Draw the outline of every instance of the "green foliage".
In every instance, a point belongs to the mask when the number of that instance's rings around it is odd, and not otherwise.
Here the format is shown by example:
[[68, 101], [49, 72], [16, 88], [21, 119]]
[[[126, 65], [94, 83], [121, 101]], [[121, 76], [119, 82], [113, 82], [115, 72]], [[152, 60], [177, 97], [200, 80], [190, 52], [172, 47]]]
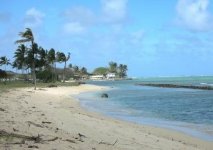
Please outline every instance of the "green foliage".
[[106, 75], [108, 71], [108, 68], [104, 67], [100, 67], [96, 68], [93, 72], [93, 74], [98, 75]]
[[9, 58], [8, 60], [6, 56], [2, 56], [4, 57], [0, 57], [0, 66], [3, 65], [5, 65], [5, 72], [6, 70], [6, 66], [11, 64]]
[[117, 73], [120, 78], [123, 78], [127, 76], [127, 73], [126, 73], [128, 69], [127, 70], [127, 65], [120, 64], [117, 70], [118, 70]]
[[7, 73], [4, 71], [0, 69], [0, 79], [3, 78], [7, 78]]
[[117, 71], [117, 63], [112, 61], [110, 62], [109, 63], [109, 72], [114, 73], [118, 72]]
[[87, 69], [84, 67], [83, 66], [80, 70], [80, 73], [83, 75], [87, 75], [88, 73], [87, 74]]
[[52, 80], [52, 76], [51, 71], [47, 70], [43, 70], [45, 71], [40, 71], [36, 73], [38, 79], [46, 83], [49, 82], [53, 81]]

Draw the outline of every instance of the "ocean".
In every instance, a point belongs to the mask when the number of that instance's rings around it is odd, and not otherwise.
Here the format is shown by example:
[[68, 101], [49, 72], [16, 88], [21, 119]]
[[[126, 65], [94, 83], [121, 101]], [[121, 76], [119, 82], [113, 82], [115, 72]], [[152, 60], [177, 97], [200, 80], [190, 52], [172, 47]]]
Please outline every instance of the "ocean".
[[[183, 89], [185, 88], [165, 88], [141, 86], [137, 85], [139, 83], [162, 83], [186, 85], [208, 85], [213, 86], [213, 77], [159, 77], [157, 78], [143, 78], [131, 80], [115, 81], [89, 81], [86, 83], [91, 84], [105, 86], [109, 87], [107, 91], [89, 92], [80, 94], [77, 98], [79, 99], [81, 106], [91, 111], [95, 111], [114, 118], [132, 122], [140, 124], [148, 125], [176, 130], [198, 138], [210, 141], [213, 141], [213, 90]], [[101, 98], [101, 93], [107, 93], [109, 96], [109, 98]]]

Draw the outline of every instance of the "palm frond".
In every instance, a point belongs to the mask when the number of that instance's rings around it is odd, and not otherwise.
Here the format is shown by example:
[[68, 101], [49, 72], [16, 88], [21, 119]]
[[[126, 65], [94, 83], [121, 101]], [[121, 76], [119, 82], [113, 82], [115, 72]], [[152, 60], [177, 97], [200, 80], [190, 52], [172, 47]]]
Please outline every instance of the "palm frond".
[[14, 42], [17, 44], [20, 43], [28, 42], [32, 40], [30, 39], [21, 39]]

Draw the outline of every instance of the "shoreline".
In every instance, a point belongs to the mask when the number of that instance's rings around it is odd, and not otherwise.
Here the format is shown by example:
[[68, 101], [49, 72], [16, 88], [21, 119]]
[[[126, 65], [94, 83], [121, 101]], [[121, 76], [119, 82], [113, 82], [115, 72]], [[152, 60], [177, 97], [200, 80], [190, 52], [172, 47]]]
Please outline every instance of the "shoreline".
[[[78, 101], [73, 96], [85, 92], [107, 89], [103, 87], [91, 85], [82, 85], [77, 87], [67, 87], [47, 88], [43, 88], [36, 91], [31, 90], [25, 88], [21, 89], [17, 89], [1, 95], [1, 103], [0, 107], [5, 111], [0, 111], [0, 116], [2, 120], [0, 123], [0, 131], [4, 130], [8, 133], [14, 133], [23, 135], [34, 136], [41, 134], [41, 137], [44, 143], [36, 143], [31, 141], [27, 141], [23, 144], [11, 144], [15, 141], [10, 142], [0, 139], [0, 148], [3, 147], [8, 146], [12, 149], [27, 149], [31, 146], [36, 146], [40, 149], [51, 149], [55, 148], [62, 149], [98, 149], [102, 150], [109, 149], [157, 149], [205, 149], [210, 150], [213, 146], [213, 142], [204, 141], [173, 130], [166, 129], [144, 125], [139, 125], [135, 123], [114, 119], [95, 112], [91, 112], [81, 107]], [[50, 141], [55, 138], [57, 140]]]
[[[104, 116], [127, 122], [133, 123], [144, 126], [150, 126], [158, 128], [162, 128], [168, 130], [176, 131], [198, 139], [210, 142], [213, 142], [212, 130], [203, 130], [209, 128], [209, 125], [205, 124], [199, 125], [199, 127], [198, 128], [197, 124], [189, 123], [185, 122], [177, 121], [164, 120], [159, 118], [143, 118], [132, 116], [130, 114], [130, 116], [119, 114], [112, 114], [102, 110], [100, 108], [96, 109], [93, 104], [97, 103], [95, 102], [97, 101], [91, 102], [90, 101], [92, 100], [88, 99], [90, 100], [83, 100], [82, 104], [79, 99], [79, 101], [82, 108], [85, 109], [90, 112], [94, 112]], [[83, 99], [85, 99], [89, 96], [89, 97], [91, 97], [90, 94], [93, 92], [84, 92], [79, 94], [83, 96], [78, 97], [76, 98], [80, 99], [83, 97]], [[103, 93], [108, 93], [109, 90], [113, 90], [116, 88], [110, 88], [110, 86], [103, 86], [108, 88], [104, 89]], [[90, 103], [89, 105], [84, 103], [85, 101]], [[103, 99], [103, 101], [107, 101], [107, 99]], [[138, 119], [142, 119], [142, 121], [138, 121]], [[96, 98], [94, 97], [92, 95], [92, 98]], [[89, 95], [88, 95], [87, 93], [89, 93]], [[199, 128], [200, 130], [197, 129]]]

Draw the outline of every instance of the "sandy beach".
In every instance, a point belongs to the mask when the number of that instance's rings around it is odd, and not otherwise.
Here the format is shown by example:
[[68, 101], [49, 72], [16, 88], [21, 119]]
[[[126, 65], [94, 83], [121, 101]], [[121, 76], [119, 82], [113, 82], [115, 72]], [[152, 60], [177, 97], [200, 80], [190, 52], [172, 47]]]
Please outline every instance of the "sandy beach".
[[204, 141], [184, 134], [176, 131], [141, 125], [136, 124], [110, 118], [93, 112], [89, 112], [81, 107], [78, 102], [73, 96], [82, 92], [101, 90], [105, 88], [92, 85], [80, 85], [82, 86], [66, 87], [44, 88], [36, 90], [24, 88], [12, 89], [4, 93], [0, 93], [0, 150], [7, 150], [13, 149], [17, 150], [30, 149], [53, 150], [111, 150], [174, 150], [209, 150], [213, 148], [213, 142]]

